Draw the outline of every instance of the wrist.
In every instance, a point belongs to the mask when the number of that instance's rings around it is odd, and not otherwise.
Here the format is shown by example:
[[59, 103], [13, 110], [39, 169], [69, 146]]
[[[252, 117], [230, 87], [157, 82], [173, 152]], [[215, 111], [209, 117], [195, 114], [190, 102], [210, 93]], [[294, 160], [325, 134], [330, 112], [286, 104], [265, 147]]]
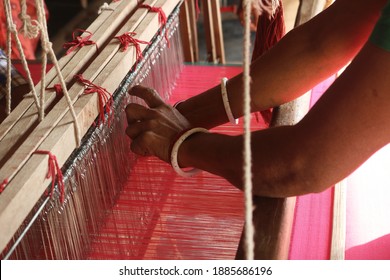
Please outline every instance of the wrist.
[[[192, 138], [199, 134], [204, 133], [208, 133], [208, 129], [197, 127], [196, 128], [192, 128], [182, 131], [174, 140], [171, 145], [170, 150], [170, 161], [173, 168], [178, 174], [184, 177], [189, 177], [197, 174], [200, 170], [193, 168], [189, 170], [182, 169], [191, 165], [185, 165], [185, 160], [183, 160], [183, 155], [187, 155], [186, 154], [185, 150], [188, 150], [188, 144], [191, 138]], [[187, 149], [183, 149], [183, 146], [187, 146]], [[181, 158], [179, 162], [179, 152], [181, 156]]]

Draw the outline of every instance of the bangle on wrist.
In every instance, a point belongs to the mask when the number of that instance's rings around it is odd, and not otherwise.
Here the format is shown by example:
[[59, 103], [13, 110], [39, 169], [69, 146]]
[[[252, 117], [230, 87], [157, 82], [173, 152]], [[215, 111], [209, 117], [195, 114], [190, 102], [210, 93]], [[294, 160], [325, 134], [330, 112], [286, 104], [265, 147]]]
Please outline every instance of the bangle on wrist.
[[179, 100], [181, 101], [177, 101], [172, 107], [176, 109], [177, 109], [177, 108], [180, 104], [184, 102], [184, 100]]
[[175, 141], [174, 141], [171, 149], [170, 150], [170, 158], [171, 164], [176, 173], [181, 176], [186, 177], [190, 177], [195, 175], [201, 171], [201, 170], [194, 168], [187, 170], [186, 171], [181, 168], [180, 167], [178, 161], [178, 151], [181, 145], [187, 138], [196, 133], [203, 132], [209, 133], [208, 129], [198, 127], [194, 128], [193, 128], [186, 130], [179, 134]]
[[231, 110], [230, 104], [228, 98], [226, 85], [228, 80], [226, 77], [225, 77], [221, 79], [221, 92], [223, 103], [225, 110], [227, 116], [230, 123], [237, 125], [238, 124], [238, 120], [234, 118], [233, 114]]

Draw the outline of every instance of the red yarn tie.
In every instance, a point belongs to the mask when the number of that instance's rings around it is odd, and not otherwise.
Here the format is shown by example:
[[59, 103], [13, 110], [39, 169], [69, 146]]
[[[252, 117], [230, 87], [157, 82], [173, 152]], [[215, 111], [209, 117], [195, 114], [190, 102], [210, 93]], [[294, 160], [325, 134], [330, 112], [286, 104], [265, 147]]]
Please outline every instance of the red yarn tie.
[[[63, 46], [64, 48], [69, 49], [66, 51], [66, 55], [67, 55], [78, 48], [80, 48], [87, 45], [90, 45], [97, 44], [93, 41], [89, 39], [94, 35], [90, 32], [85, 30], [79, 29], [77, 29], [72, 33], [73, 41], [65, 43]], [[85, 36], [86, 37], [76, 36], [76, 32], [85, 33], [89, 34]]]
[[4, 179], [2, 183], [0, 185], [0, 192], [1, 194], [4, 190], [6, 186], [9, 182], [10, 181], [6, 178], [7, 179]]
[[58, 164], [58, 162], [56, 156], [49, 151], [39, 150], [38, 150], [33, 153], [36, 154], [47, 155], [49, 156], [48, 161], [48, 171], [46, 177], [46, 179], [52, 179], [50, 193], [46, 192], [51, 198], [54, 192], [55, 186], [56, 179], [60, 193], [60, 199], [61, 203], [63, 203], [65, 198], [65, 187], [63, 179], [63, 175], [61, 169]]
[[62, 97], [64, 94], [61, 84], [54, 84], [56, 85], [52, 85], [54, 86], [52, 87], [45, 88], [48, 90], [54, 90], [56, 93], [57, 97]]
[[108, 124], [110, 127], [112, 115], [111, 112], [112, 112], [113, 100], [112, 96], [106, 89], [101, 87], [94, 84], [90, 81], [86, 79], [84, 79], [82, 75], [80, 74], [79, 74], [75, 76], [76, 80], [81, 83], [85, 86], [84, 94], [89, 94], [96, 93], [98, 94], [99, 102], [99, 116], [98, 125], [105, 122], [105, 113], [107, 113], [109, 117], [108, 118]]
[[123, 34], [114, 38], [117, 38], [119, 40], [122, 48], [122, 51], [126, 51], [130, 44], [134, 46], [136, 49], [136, 58], [138, 63], [138, 60], [143, 58], [142, 50], [141, 49], [140, 44], [145, 44], [149, 45], [151, 43], [134, 38], [133, 36], [137, 35], [136, 34], [135, 32], [127, 32]]
[[199, 1], [197, 0], [195, 2], [196, 14], [197, 20], [199, 18], [200, 12]]
[[[145, 8], [152, 12], [158, 13], [159, 17], [159, 22], [161, 30], [160, 31], [160, 35], [162, 31], [162, 27], [166, 24], [167, 21], [167, 17], [165, 13], [161, 7], [153, 7], [147, 4], [141, 4], [140, 6], [141, 8]], [[168, 33], [166, 30], [165, 35], [164, 35], [168, 45], [168, 48], [170, 45], [168, 39]]]

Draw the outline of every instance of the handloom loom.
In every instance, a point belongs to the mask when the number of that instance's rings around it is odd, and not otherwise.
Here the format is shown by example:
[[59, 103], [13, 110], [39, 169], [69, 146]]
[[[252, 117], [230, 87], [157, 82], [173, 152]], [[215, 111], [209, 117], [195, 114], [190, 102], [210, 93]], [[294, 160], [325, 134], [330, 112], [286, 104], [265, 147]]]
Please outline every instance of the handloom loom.
[[[137, 1], [120, 1], [111, 4], [88, 29], [97, 45], [85, 46], [59, 60], [70, 94], [77, 98], [83, 92], [84, 86], [74, 81], [74, 75], [82, 72], [84, 77], [114, 93], [113, 117], [106, 113], [104, 124], [99, 123], [99, 102], [97, 96], [81, 95], [74, 104], [80, 126], [80, 134], [84, 136], [79, 148], [72, 118], [64, 98], [57, 100], [53, 86], [57, 83], [53, 69], [47, 75], [48, 84], [45, 97], [48, 105], [47, 115], [41, 123], [37, 124], [38, 114], [30, 99], [26, 99], [0, 126], [2, 148], [11, 146], [4, 143], [16, 143], [15, 152], [7, 162], [4, 155], [10, 156], [7, 151], [2, 151], [1, 177], [10, 179], [4, 191], [0, 196], [0, 213], [2, 258], [25, 259], [231, 259], [235, 256], [243, 224], [242, 194], [223, 180], [209, 174], [203, 174], [190, 180], [177, 177], [169, 166], [153, 159], [136, 158], [129, 150], [129, 141], [124, 134], [126, 123], [123, 113], [124, 106], [129, 102], [126, 92], [128, 86], [139, 83], [154, 87], [168, 99], [172, 90], [171, 102], [188, 97], [179, 90], [192, 91], [187, 86], [180, 87], [181, 83], [187, 84], [188, 80], [175, 80], [180, 72], [189, 71], [188, 76], [200, 69], [183, 66], [177, 18], [179, 1], [143, 1], [151, 6], [162, 7], [169, 19], [166, 27], [160, 30], [159, 15], [137, 7]], [[289, 235], [290, 230], [283, 231], [283, 222], [291, 223], [293, 212], [288, 213], [289, 221], [283, 220], [286, 201], [261, 199], [264, 219], [273, 217], [273, 221], [264, 223], [266, 229], [258, 232], [261, 240], [263, 234], [263, 258], [286, 258], [289, 249], [289, 240], [280, 245], [280, 237], [274, 233]], [[43, 193], [52, 180], [46, 178], [48, 155], [32, 154], [36, 148], [51, 151], [57, 158], [59, 165], [64, 166], [65, 198], [62, 202], [60, 189], [56, 188], [51, 198]], [[153, 42], [150, 46], [139, 44], [141, 50], [147, 49], [143, 59], [137, 62], [135, 46], [129, 46], [127, 51], [122, 52], [116, 36], [133, 30], [140, 41]], [[234, 76], [241, 68], [213, 68], [216, 76]], [[239, 133], [239, 128], [227, 125], [217, 130], [227, 133]], [[211, 82], [204, 85], [204, 90], [219, 82], [208, 77]], [[19, 172], [13, 172], [17, 161]], [[298, 254], [293, 258], [304, 258]], [[97, 117], [96, 124], [91, 126]]]

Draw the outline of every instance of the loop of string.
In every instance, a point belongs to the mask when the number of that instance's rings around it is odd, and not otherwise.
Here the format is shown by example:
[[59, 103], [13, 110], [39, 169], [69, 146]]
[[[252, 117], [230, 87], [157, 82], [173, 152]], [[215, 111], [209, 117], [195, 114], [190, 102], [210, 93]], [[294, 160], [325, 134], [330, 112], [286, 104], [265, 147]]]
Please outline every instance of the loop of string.
[[136, 51], [136, 61], [138, 62], [140, 58], [141, 60], [143, 57], [142, 51], [140, 45], [141, 44], [145, 44], [149, 45], [151, 43], [149, 42], [143, 41], [133, 37], [137, 34], [134, 32], [127, 32], [119, 36], [114, 37], [119, 40], [121, 45], [122, 51], [126, 51], [128, 49], [129, 45], [133, 45], [135, 47]]
[[20, 32], [22, 32], [24, 36], [31, 39], [32, 38], [36, 38], [39, 34], [40, 29], [39, 24], [36, 20], [31, 20], [31, 18], [27, 13], [27, 7], [26, 0], [22, 0], [20, 1], [21, 7], [21, 11], [19, 15], [18, 15], [20, 19], [22, 22], [22, 26], [20, 30]]
[[40, 104], [35, 88], [27, 62], [23, 49], [22, 44], [19, 38], [15, 23], [13, 21], [11, 9], [10, 1], [4, 1], [4, 5], [7, 24], [7, 52], [6, 50], [7, 58], [7, 85], [6, 106], [6, 110], [7, 116], [11, 111], [11, 64], [12, 48], [11, 44], [12, 40], [12, 35], [14, 35], [15, 40], [17, 48], [20, 54], [20, 57], [26, 76], [36, 107], [40, 110]]
[[56, 180], [60, 194], [60, 199], [61, 203], [63, 203], [65, 198], [65, 188], [63, 176], [61, 169], [59, 166], [56, 156], [49, 151], [39, 150], [35, 150], [34, 154], [48, 155], [48, 171], [46, 176], [46, 180], [52, 178], [50, 192], [46, 191], [46, 195], [52, 196], [54, 192], [55, 188]]
[[[88, 45], [93, 45], [93, 44], [97, 46], [96, 42], [95, 42], [89, 39], [94, 35], [92, 33], [86, 30], [78, 29], [76, 29], [72, 34], [72, 36], [73, 40], [69, 42], [65, 43], [64, 43], [63, 47], [67, 50], [65, 54], [66, 55], [67, 55], [77, 49]], [[83, 37], [81, 35], [77, 36], [76, 35], [77, 32], [83, 33], [87, 33], [87, 35]]]
[[84, 94], [89, 94], [96, 93], [98, 94], [99, 106], [99, 113], [98, 124], [96, 125], [104, 124], [105, 120], [105, 114], [109, 115], [108, 116], [108, 126], [112, 125], [111, 124], [111, 119], [113, 116], [112, 111], [113, 103], [113, 99], [111, 94], [104, 88], [97, 85], [86, 79], [81, 75], [83, 74], [79, 74], [75, 76], [76, 80], [81, 83], [85, 86]]
[[98, 12], [99, 16], [103, 11], [114, 11], [114, 8], [110, 7], [108, 3], [107, 2], [103, 2], [105, 3], [99, 8]]
[[9, 182], [10, 181], [6, 178], [7, 179], [4, 179], [2, 183], [0, 185], [0, 194], [3, 192], [6, 186]]
[[[61, 72], [61, 69], [59, 63], [49, 40], [48, 30], [47, 27], [45, 13], [44, 4], [43, 0], [36, 0], [38, 19], [42, 28], [41, 33], [41, 37], [42, 47], [45, 51], [43, 55], [44, 57], [49, 55], [55, 69], [57, 73], [57, 76], [62, 87], [64, 96], [65, 96], [70, 112], [74, 121], [76, 141], [79, 146], [81, 142], [81, 138], [79, 126], [76, 113], [74, 109], [73, 103], [68, 92], [64, 78]], [[42, 72], [42, 77], [41, 81], [42, 87], [42, 93], [44, 93], [45, 85], [45, 81], [46, 65], [44, 65]], [[42, 95], [42, 102], [44, 97]], [[43, 107], [41, 110], [43, 114]], [[43, 118], [43, 116], [40, 117]]]
[[64, 92], [62, 88], [61, 84], [57, 84], [59, 83], [55, 84], [54, 83], [53, 87], [47, 87], [46, 90], [54, 90], [56, 94], [57, 97], [62, 97], [64, 94]]
[[[154, 7], [147, 4], [142, 4], [141, 3], [140, 8], [145, 8], [149, 10], [151, 12], [158, 13], [159, 19], [159, 24], [161, 29], [160, 31], [160, 35], [162, 31], [162, 27], [166, 24], [167, 20], [167, 17], [165, 13], [161, 7]], [[166, 30], [164, 37], [165, 37], [168, 46], [169, 48], [170, 44], [168, 38], [168, 31]]]

